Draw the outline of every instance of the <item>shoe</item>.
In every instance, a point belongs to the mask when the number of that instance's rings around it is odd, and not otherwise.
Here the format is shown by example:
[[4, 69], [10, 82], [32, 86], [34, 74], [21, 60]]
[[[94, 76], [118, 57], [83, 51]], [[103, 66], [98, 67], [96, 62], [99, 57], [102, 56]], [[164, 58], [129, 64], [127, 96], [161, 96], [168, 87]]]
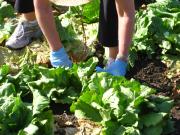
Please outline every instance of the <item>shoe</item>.
[[23, 48], [32, 42], [33, 39], [36, 39], [41, 37], [42, 35], [41, 29], [40, 28], [37, 22], [38, 21], [30, 22], [26, 21], [23, 21], [19, 22], [13, 33], [6, 43], [5, 45], [9, 48], [12, 49], [19, 49]]

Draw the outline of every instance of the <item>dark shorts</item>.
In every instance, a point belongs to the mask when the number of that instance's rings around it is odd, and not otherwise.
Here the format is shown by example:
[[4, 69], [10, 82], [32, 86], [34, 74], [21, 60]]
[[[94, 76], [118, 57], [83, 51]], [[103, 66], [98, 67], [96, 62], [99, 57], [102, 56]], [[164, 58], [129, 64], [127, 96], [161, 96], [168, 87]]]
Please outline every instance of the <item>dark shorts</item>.
[[100, 9], [99, 24], [99, 28], [98, 37], [99, 41], [103, 46], [110, 47], [116, 47], [118, 44], [118, 18], [115, 4], [115, 0], [101, 0]]
[[26, 13], [33, 12], [34, 11], [34, 7], [33, 0], [5, 0], [14, 6], [15, 10], [19, 13]]
[[[101, 1], [100, 8], [99, 24], [99, 28], [98, 37], [99, 41], [103, 46], [110, 47], [116, 47], [118, 44], [118, 17], [115, 4], [115, 0], [99, 0]], [[135, 0], [135, 8], [137, 11], [144, 2], [144, 0]]]

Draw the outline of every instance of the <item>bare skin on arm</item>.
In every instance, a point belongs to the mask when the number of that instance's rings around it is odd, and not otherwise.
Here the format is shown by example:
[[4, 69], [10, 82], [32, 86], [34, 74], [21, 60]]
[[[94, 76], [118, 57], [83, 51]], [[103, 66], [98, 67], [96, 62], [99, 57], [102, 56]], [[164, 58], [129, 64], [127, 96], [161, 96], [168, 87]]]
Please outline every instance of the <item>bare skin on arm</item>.
[[60, 49], [61, 47], [62, 49], [62, 44], [59, 37], [58, 33], [56, 29], [55, 21], [54, 20], [52, 11], [49, 0], [34, 0], [34, 5], [36, 17], [40, 27], [41, 27], [41, 29], [48, 42], [50, 47], [52, 51], [56, 51]]

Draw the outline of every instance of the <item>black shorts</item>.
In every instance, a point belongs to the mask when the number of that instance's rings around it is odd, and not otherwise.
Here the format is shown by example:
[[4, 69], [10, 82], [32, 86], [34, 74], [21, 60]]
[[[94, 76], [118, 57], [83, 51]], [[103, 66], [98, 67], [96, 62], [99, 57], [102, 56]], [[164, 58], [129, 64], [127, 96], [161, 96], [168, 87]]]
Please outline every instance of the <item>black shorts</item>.
[[34, 7], [33, 0], [5, 0], [14, 6], [15, 10], [19, 13], [26, 13], [33, 12], [34, 11]]
[[[118, 46], [118, 17], [116, 9], [115, 0], [100, 0], [100, 9], [99, 24], [99, 28], [98, 37], [99, 41], [103, 46], [110, 47], [114, 47]], [[137, 11], [144, 2], [144, 0], [135, 0], [135, 8]]]
[[99, 41], [103, 46], [110, 47], [114, 47], [118, 46], [118, 17], [115, 4], [115, 0], [101, 0], [100, 7], [99, 25], [99, 29], [98, 36]]

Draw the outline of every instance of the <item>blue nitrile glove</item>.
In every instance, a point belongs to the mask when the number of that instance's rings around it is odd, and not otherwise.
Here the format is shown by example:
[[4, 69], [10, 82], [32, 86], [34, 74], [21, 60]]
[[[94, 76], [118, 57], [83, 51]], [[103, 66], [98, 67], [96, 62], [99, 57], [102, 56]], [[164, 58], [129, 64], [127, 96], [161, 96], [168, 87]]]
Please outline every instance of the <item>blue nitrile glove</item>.
[[105, 72], [109, 73], [114, 76], [125, 76], [127, 67], [127, 62], [125, 62], [121, 60], [117, 59], [119, 60], [116, 60], [107, 67], [105, 69], [98, 67], [96, 67], [96, 71], [99, 72]]
[[50, 56], [50, 61], [52, 66], [55, 67], [60, 67], [58, 66], [63, 67], [67, 67], [71, 68], [72, 67], [72, 63], [67, 54], [64, 48], [63, 47], [61, 48], [57, 51], [51, 51]]

